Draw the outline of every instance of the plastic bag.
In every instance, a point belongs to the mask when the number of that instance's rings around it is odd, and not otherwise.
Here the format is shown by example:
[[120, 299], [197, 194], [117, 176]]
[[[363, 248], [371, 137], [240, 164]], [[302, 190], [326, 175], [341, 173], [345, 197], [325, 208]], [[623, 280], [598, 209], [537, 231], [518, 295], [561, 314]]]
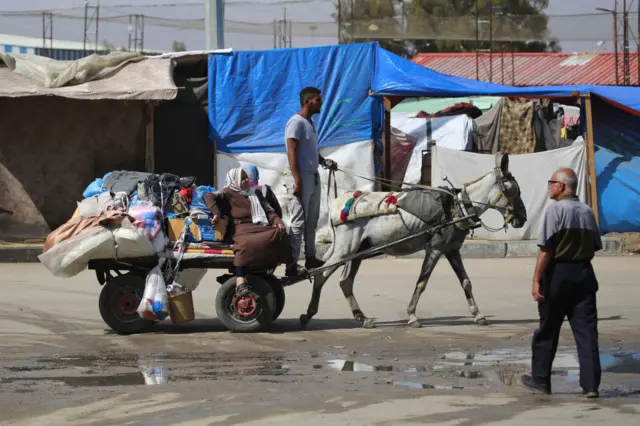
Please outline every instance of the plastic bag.
[[109, 173], [105, 174], [103, 178], [98, 178], [94, 180], [91, 184], [89, 184], [83, 193], [83, 198], [87, 198], [98, 195], [102, 193], [108, 191], [103, 187], [104, 181], [111, 173], [110, 171]]
[[150, 201], [141, 201], [137, 204], [129, 207], [128, 214], [134, 219], [133, 223], [134, 227], [143, 230], [147, 237], [151, 240], [155, 239], [161, 230], [161, 225], [163, 217], [160, 209], [152, 204]]
[[41, 263], [55, 276], [68, 278], [76, 275], [83, 271], [87, 267], [89, 260], [108, 258], [113, 258], [116, 254], [115, 246], [112, 232], [108, 229], [103, 227], [93, 227], [84, 230], [75, 236], [56, 244], [44, 253], [38, 256]]
[[189, 206], [190, 210], [199, 210], [208, 214], [211, 214], [204, 200], [204, 195], [210, 192], [216, 192], [216, 188], [209, 186], [198, 186], [193, 192], [192, 200]]
[[160, 267], [156, 265], [149, 273], [146, 278], [145, 288], [142, 300], [137, 310], [138, 315], [143, 319], [155, 321], [161, 321], [169, 316], [169, 306], [168, 295], [163, 276]]

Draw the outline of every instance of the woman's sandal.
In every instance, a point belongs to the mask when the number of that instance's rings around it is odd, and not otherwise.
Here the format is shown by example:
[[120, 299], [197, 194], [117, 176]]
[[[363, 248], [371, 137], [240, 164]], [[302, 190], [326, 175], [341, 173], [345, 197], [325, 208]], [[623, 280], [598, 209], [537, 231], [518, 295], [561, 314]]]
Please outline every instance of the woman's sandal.
[[246, 284], [244, 283], [241, 284], [236, 286], [236, 295], [240, 296], [244, 296], [250, 292], [250, 290]]

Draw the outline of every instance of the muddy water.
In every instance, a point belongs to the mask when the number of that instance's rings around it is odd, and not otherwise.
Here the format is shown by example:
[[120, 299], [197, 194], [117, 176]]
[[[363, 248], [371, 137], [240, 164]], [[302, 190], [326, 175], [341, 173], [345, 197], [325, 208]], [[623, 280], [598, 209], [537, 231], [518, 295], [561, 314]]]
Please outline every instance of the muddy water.
[[[347, 354], [336, 352], [286, 354], [282, 356], [266, 356], [262, 354], [233, 356], [209, 354], [159, 354], [142, 356], [115, 354], [42, 358], [8, 362], [3, 362], [0, 368], [0, 387], [10, 386], [14, 392], [29, 392], [45, 384], [75, 388], [158, 385], [170, 386], [174, 383], [190, 381], [235, 380], [245, 378], [285, 383], [304, 380], [308, 377], [326, 381], [341, 380], [346, 383], [379, 384], [405, 388], [461, 391], [482, 389], [496, 391], [518, 386], [520, 374], [528, 372], [531, 354], [527, 349], [516, 348], [473, 352], [455, 351], [432, 355], [427, 360], [419, 357], [386, 359], [372, 354]], [[605, 396], [640, 396], [640, 352], [615, 350], [601, 352], [601, 362], [604, 375], [601, 393]], [[579, 391], [579, 368], [575, 352], [560, 350], [556, 356], [552, 380], [554, 393], [575, 393]]]

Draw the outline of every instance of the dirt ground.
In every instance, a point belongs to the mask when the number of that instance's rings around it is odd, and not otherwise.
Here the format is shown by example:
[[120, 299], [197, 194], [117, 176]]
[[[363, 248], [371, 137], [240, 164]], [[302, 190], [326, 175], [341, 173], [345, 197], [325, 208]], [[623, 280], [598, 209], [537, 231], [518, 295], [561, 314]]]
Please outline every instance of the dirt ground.
[[530, 283], [535, 259], [466, 260], [478, 306], [491, 323], [483, 327], [472, 324], [461, 287], [446, 262], [439, 263], [417, 309], [424, 328], [406, 328], [406, 309], [421, 262], [417, 260], [383, 259], [364, 262], [354, 290], [365, 314], [376, 319], [377, 329], [363, 329], [353, 320], [335, 275], [326, 285], [319, 313], [303, 331], [297, 319], [309, 302], [311, 284], [303, 282], [287, 289], [287, 304], [281, 317], [267, 333], [239, 334], [227, 333], [215, 316], [216, 271], [210, 271], [194, 294], [197, 320], [183, 325], [159, 324], [149, 334], [118, 336], [107, 330], [96, 309], [100, 287], [91, 271], [68, 280], [54, 278], [39, 264], [0, 264], [0, 425], [308, 425], [404, 425], [427, 424], [450, 425], [527, 425], [547, 421], [554, 425], [614, 421], [616, 425], [636, 424], [640, 410], [640, 292], [637, 261], [634, 257], [597, 257], [595, 265], [600, 284], [599, 303], [601, 357], [604, 372], [600, 400], [584, 401], [579, 398], [578, 365], [570, 329], [566, 324], [554, 366], [553, 397], [531, 396], [519, 383], [518, 376], [529, 369], [531, 335], [537, 324], [537, 309], [530, 297]]

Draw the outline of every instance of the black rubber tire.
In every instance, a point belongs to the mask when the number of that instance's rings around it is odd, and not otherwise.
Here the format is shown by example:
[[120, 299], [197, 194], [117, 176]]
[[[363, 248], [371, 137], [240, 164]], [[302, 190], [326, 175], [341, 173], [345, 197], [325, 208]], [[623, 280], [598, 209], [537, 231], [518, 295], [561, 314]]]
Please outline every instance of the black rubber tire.
[[125, 316], [119, 315], [117, 311], [117, 298], [121, 292], [125, 292], [132, 291], [139, 300], [141, 300], [145, 287], [145, 279], [139, 275], [131, 274], [125, 274], [110, 279], [104, 285], [99, 298], [99, 308], [100, 314], [104, 322], [116, 333], [124, 335], [143, 332], [148, 330], [155, 324], [154, 321], [147, 320], [140, 318], [136, 311], [138, 306], [136, 304], [133, 314]]
[[265, 277], [268, 283], [271, 287], [274, 292], [276, 299], [276, 308], [274, 314], [273, 321], [279, 318], [284, 308], [286, 299], [285, 294], [284, 288], [276, 276], [271, 275], [266, 277]]
[[250, 319], [246, 320], [237, 319], [232, 310], [232, 302], [236, 287], [236, 277], [229, 278], [220, 288], [216, 297], [215, 306], [218, 318], [229, 331], [236, 332], [249, 333], [262, 331], [272, 323], [274, 313], [276, 310], [276, 296], [271, 286], [263, 277], [255, 275], [247, 275], [246, 280], [248, 288], [259, 298], [257, 302], [257, 314]]

